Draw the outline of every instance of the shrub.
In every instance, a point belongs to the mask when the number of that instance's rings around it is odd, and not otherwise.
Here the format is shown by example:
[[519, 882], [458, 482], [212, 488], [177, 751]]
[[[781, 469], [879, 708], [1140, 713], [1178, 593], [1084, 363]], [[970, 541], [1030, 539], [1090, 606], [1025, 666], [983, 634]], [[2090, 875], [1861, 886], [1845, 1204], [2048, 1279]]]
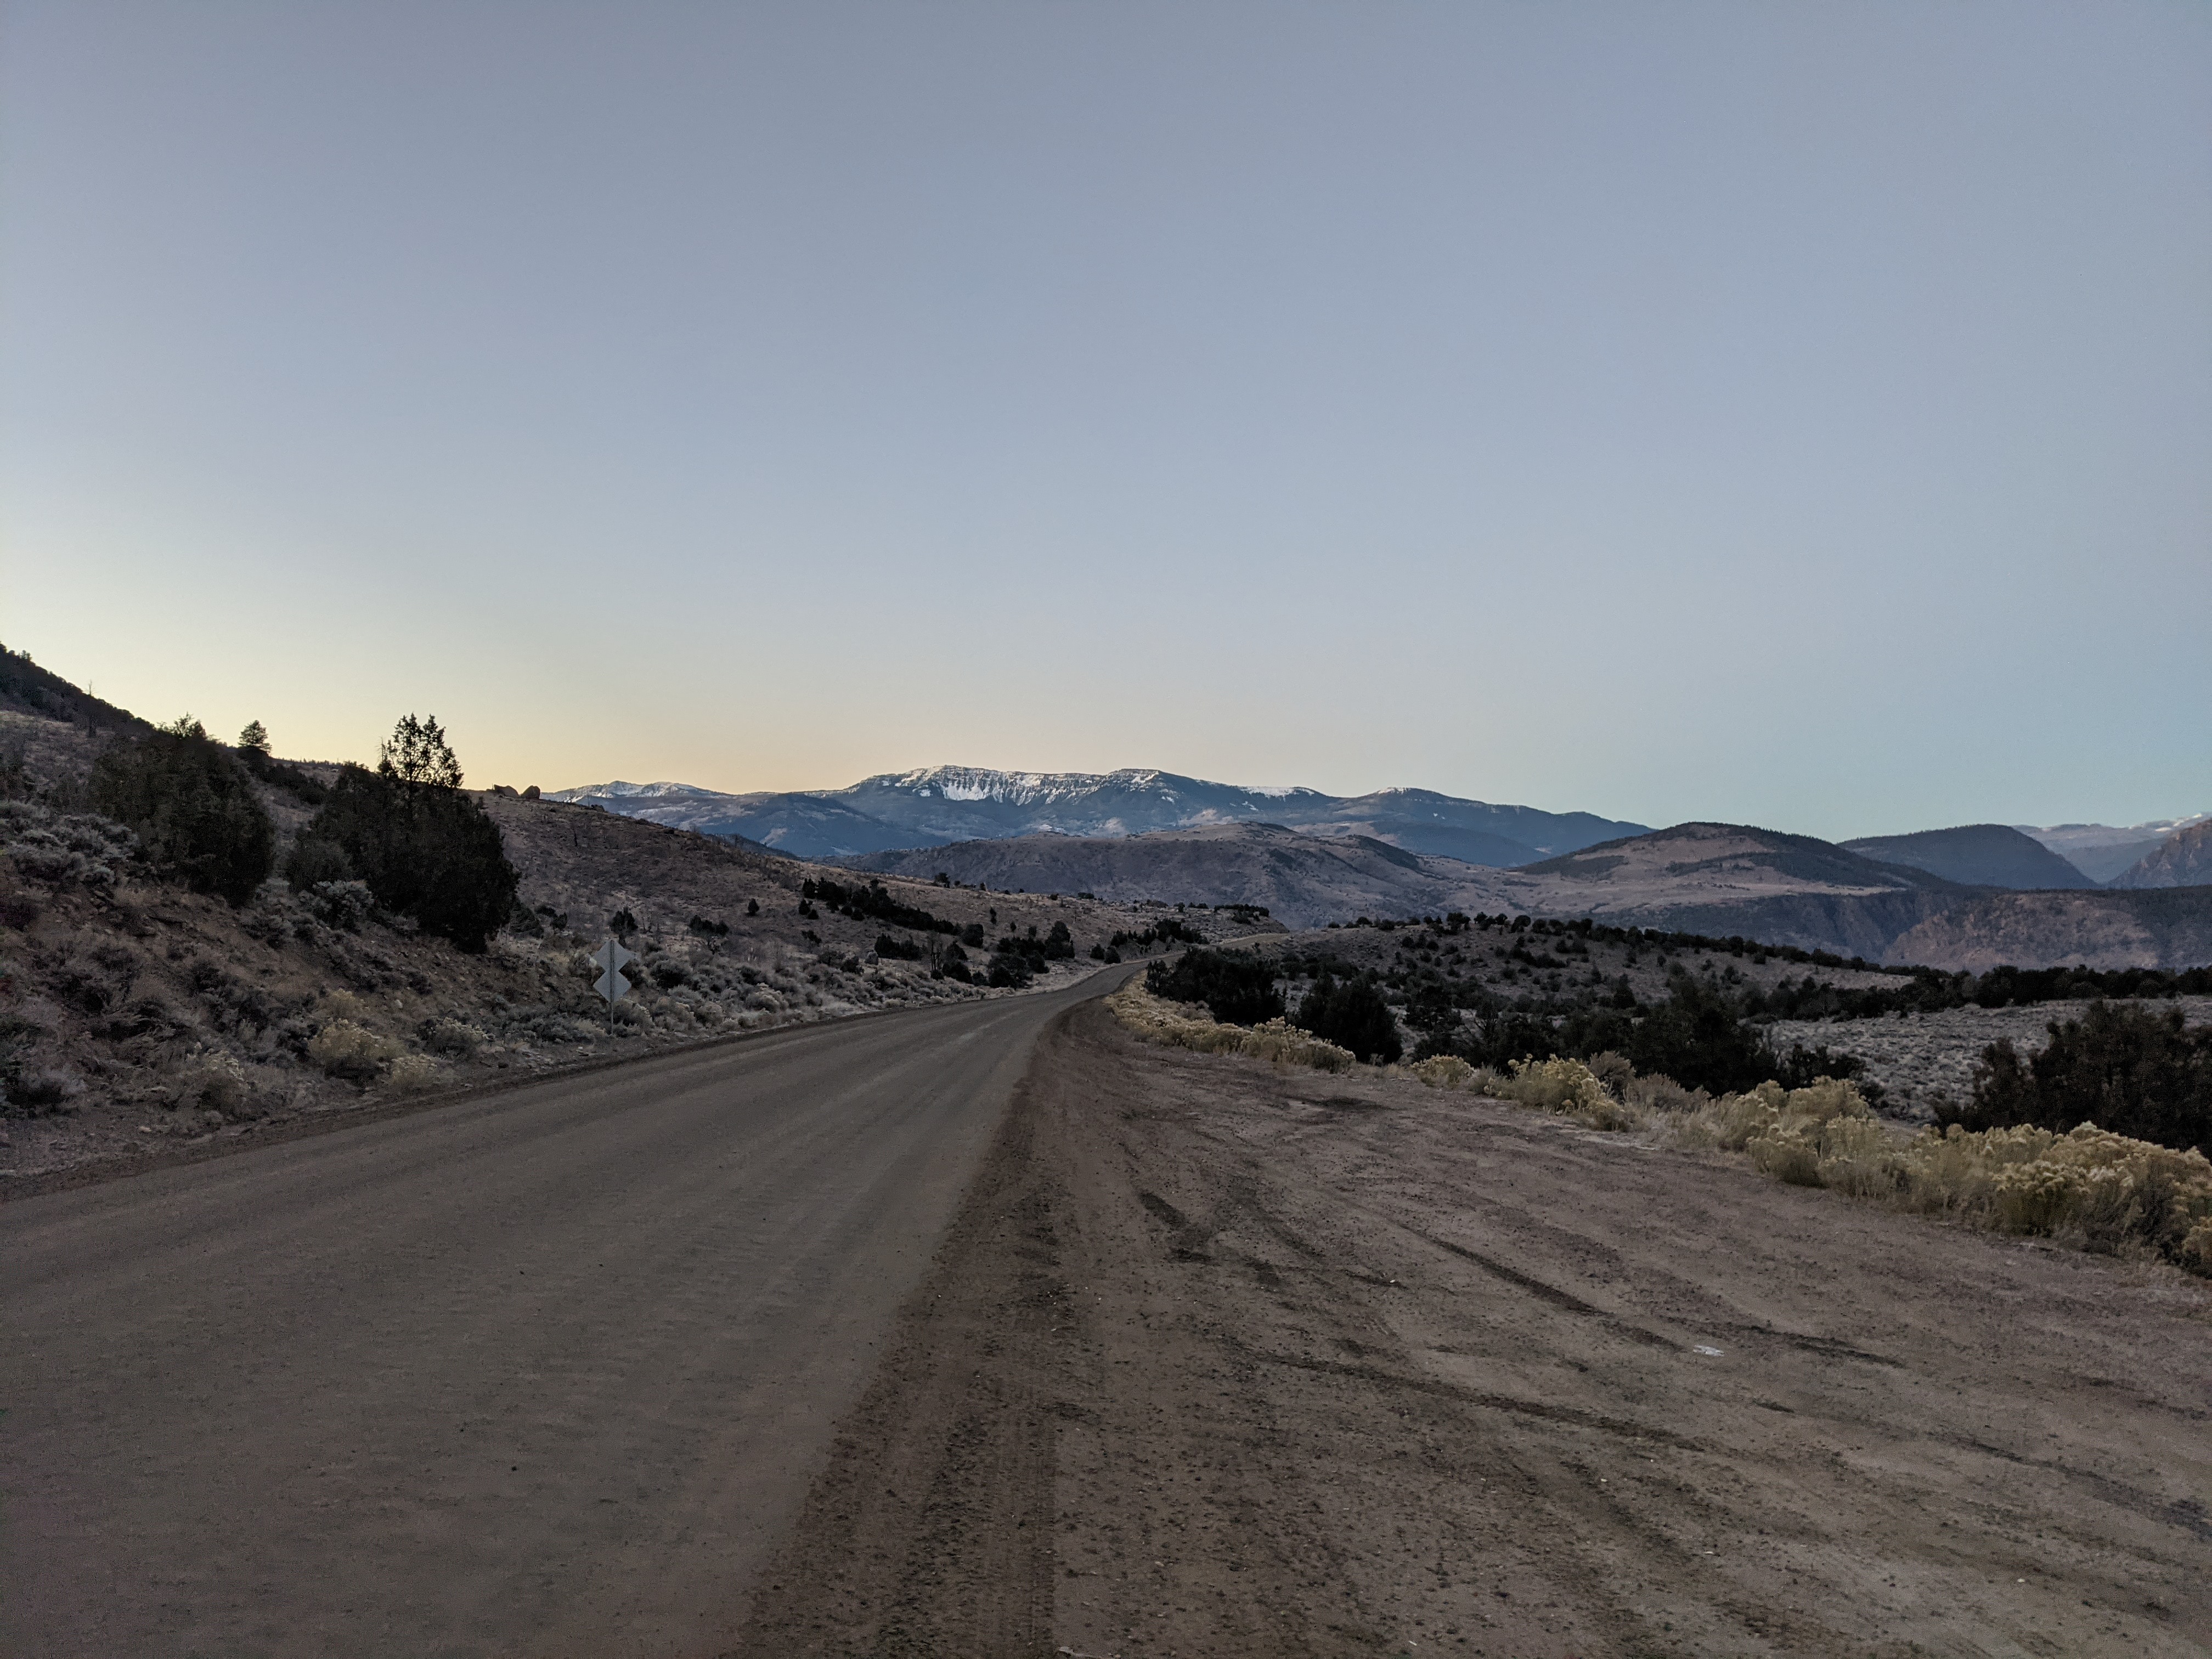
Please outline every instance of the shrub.
[[1434, 1088], [1466, 1089], [1475, 1075], [1476, 1068], [1463, 1059], [1448, 1054], [1432, 1056], [1414, 1065], [1411, 1069], [1415, 1076], [1426, 1085]]
[[1400, 1058], [1404, 1049], [1395, 1017], [1376, 987], [1364, 979], [1335, 981], [1324, 967], [1298, 1006], [1294, 1023], [1325, 1041], [1349, 1050], [1362, 1060], [1391, 1064]]
[[403, 1053], [399, 1044], [370, 1031], [350, 1018], [337, 1018], [331, 1021], [307, 1042], [308, 1059], [331, 1077], [364, 1084], [373, 1081]]
[[921, 960], [927, 954], [921, 944], [910, 940], [903, 940], [884, 933], [878, 933], [872, 946], [878, 957], [888, 960]]
[[438, 1064], [428, 1056], [418, 1054], [401, 1054], [392, 1060], [386, 1079], [387, 1087], [395, 1093], [410, 1094], [421, 1092], [434, 1085], [438, 1074]]
[[134, 742], [115, 743], [101, 754], [92, 769], [91, 801], [96, 811], [131, 828], [156, 869], [197, 891], [217, 894], [235, 907], [245, 903], [274, 867], [275, 829], [239, 761], [188, 717]]
[[1155, 963], [1146, 968], [1145, 987], [1152, 994], [1171, 1001], [1205, 1005], [1218, 1022], [1253, 1026], [1285, 1014], [1285, 1001], [1276, 988], [1274, 967], [1246, 953], [1194, 948], [1185, 951], [1174, 963]]
[[249, 1094], [245, 1067], [234, 1055], [216, 1049], [193, 1054], [178, 1072], [173, 1103], [177, 1107], [215, 1110], [227, 1115], [237, 1113], [246, 1103]]
[[1178, 1007], [1152, 994], [1133, 981], [1108, 997], [1107, 1005], [1123, 1025], [1143, 1039], [1202, 1053], [1238, 1054], [1279, 1064], [1297, 1065], [1332, 1073], [1348, 1072], [1356, 1061], [1349, 1051], [1318, 1039], [1278, 1018], [1250, 1029], [1190, 1018]]
[[4, 1079], [4, 1105], [10, 1115], [33, 1116], [71, 1109], [68, 1103], [84, 1090], [83, 1081], [67, 1066], [24, 1065]]
[[301, 902], [318, 921], [346, 932], [357, 932], [373, 914], [374, 898], [366, 883], [349, 879], [319, 881], [298, 895]]
[[2093, 1003], [2081, 1019], [2048, 1024], [2051, 1042], [2024, 1061], [2007, 1039], [1989, 1046], [1976, 1068], [1972, 1103], [1949, 1117], [1969, 1131], [2023, 1125], [2060, 1130], [2084, 1121], [2115, 1133], [2181, 1150], [2212, 1151], [2212, 1030], [2187, 1030], [2179, 1009], [2154, 1012], [2136, 1004]]
[[420, 1030], [420, 1042], [428, 1054], [459, 1060], [473, 1059], [486, 1040], [486, 1034], [475, 1025], [448, 1017], [425, 1021]]
[[1609, 1092], [1595, 1073], [1581, 1060], [1556, 1056], [1544, 1060], [1526, 1060], [1511, 1061], [1510, 1077], [1492, 1086], [1492, 1093], [1533, 1108], [1570, 1116], [1601, 1129], [1615, 1130], [1633, 1127], [1641, 1121], [1639, 1115]]
[[452, 788], [348, 765], [296, 844], [285, 873], [296, 890], [337, 879], [360, 878], [383, 908], [414, 918], [424, 931], [448, 939], [464, 951], [478, 953], [513, 913], [520, 879], [504, 854], [498, 830], [474, 799]]

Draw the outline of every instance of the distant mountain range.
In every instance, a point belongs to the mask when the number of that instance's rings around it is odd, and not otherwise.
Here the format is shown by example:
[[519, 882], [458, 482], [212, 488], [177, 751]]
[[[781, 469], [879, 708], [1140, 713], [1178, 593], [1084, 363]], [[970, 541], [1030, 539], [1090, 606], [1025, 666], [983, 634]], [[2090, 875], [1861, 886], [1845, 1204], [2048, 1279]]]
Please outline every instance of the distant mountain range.
[[999, 890], [1089, 894], [1102, 899], [1261, 905], [1291, 927], [1460, 911], [1568, 916], [1832, 951], [1848, 957], [1950, 968], [2066, 963], [2176, 968], [2212, 962], [2212, 886], [2157, 893], [2100, 891], [2077, 879], [2073, 889], [2027, 892], [1963, 884], [1906, 865], [1882, 862], [1820, 840], [1745, 826], [1694, 823], [1601, 843], [1516, 869], [1485, 868], [1442, 856], [1416, 854], [1368, 836], [1316, 836], [1265, 823], [1224, 824], [1113, 837], [1045, 836], [995, 838], [842, 859], [851, 868], [928, 879], [939, 874]]
[[2212, 813], [2121, 826], [2096, 823], [2070, 823], [2044, 827], [2011, 826], [2072, 863], [2095, 883], [2108, 884], [2154, 852], [2178, 831], [2212, 820]]
[[1348, 799], [1304, 787], [1249, 787], [1216, 783], [1152, 769], [1126, 769], [1103, 775], [1018, 773], [946, 766], [870, 777], [848, 788], [821, 792], [730, 794], [678, 783], [607, 783], [560, 791], [552, 797], [714, 836], [736, 836], [799, 858], [850, 857], [975, 840], [1050, 835], [1110, 838], [1233, 823], [1271, 823], [1314, 836], [1364, 836], [1410, 852], [1497, 868], [1527, 864], [1646, 829], [1631, 822], [1465, 799], [1425, 790], [1393, 788]]

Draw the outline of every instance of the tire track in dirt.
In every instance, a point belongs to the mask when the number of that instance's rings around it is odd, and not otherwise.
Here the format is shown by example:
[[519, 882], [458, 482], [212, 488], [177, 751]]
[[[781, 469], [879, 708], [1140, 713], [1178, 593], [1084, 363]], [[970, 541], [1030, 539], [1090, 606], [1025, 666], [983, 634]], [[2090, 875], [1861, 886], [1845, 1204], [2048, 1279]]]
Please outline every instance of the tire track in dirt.
[[1310, 1076], [1135, 1045], [1094, 1007], [1074, 1010], [1045, 1035], [993, 1156], [738, 1651], [873, 1655], [1547, 1655], [2202, 1654], [2212, 1638], [2212, 1551], [2197, 1494], [2212, 1486], [2212, 1446], [2178, 1432], [2212, 1387], [2212, 1297], [2171, 1273], [2025, 1248], [1765, 1181], [1741, 1167], [1587, 1134], [1518, 1109], [1363, 1076], [1317, 1121]]

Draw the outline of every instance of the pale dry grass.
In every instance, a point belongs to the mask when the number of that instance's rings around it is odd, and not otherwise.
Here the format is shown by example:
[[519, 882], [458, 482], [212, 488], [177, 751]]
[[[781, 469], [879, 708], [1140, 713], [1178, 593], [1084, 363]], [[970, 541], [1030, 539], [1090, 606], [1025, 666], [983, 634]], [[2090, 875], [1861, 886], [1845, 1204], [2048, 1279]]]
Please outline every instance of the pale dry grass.
[[2081, 1124], [2067, 1134], [2027, 1126], [1971, 1133], [1957, 1125], [1908, 1136], [1878, 1120], [1851, 1085], [1825, 1079], [1805, 1089], [1787, 1091], [1771, 1081], [1747, 1093], [1723, 1097], [1676, 1119], [1670, 1133], [1677, 1145], [1743, 1152], [1765, 1173], [1788, 1183], [1833, 1188], [1860, 1197], [2015, 1234], [2045, 1236], [2085, 1249], [2158, 1255], [2200, 1273], [2212, 1275], [2212, 1164], [2198, 1152], [2180, 1152]]
[[[1912, 1134], [1881, 1121], [1851, 1083], [1826, 1078], [1792, 1091], [1772, 1081], [1716, 1099], [1658, 1077], [1639, 1077], [1618, 1055], [1599, 1054], [1589, 1063], [1565, 1058], [1516, 1060], [1504, 1073], [1447, 1055], [1381, 1071], [1434, 1088], [1507, 1101], [1610, 1132], [1649, 1127], [1675, 1146], [1744, 1154], [1762, 1173], [1785, 1183], [1820, 1188], [2011, 1233], [2046, 1236], [2081, 1249], [2160, 1257], [2212, 1277], [2212, 1164], [2198, 1152], [2182, 1152], [2081, 1125], [2066, 1135], [2030, 1127], [1970, 1133], [1957, 1127]], [[1166, 1002], [1133, 982], [1105, 1000], [1120, 1023], [1143, 1039], [1204, 1054], [1237, 1054], [1340, 1073], [1353, 1069], [1353, 1055], [1277, 1019], [1254, 1029], [1219, 1024], [1201, 1006]]]
[[1108, 1007], [1125, 1027], [1144, 1040], [1206, 1054], [1235, 1054], [1332, 1073], [1347, 1072], [1358, 1062], [1349, 1051], [1322, 1041], [1278, 1018], [1252, 1029], [1217, 1023], [1202, 1006], [1169, 1002], [1144, 990], [1140, 981], [1134, 981], [1106, 999]]

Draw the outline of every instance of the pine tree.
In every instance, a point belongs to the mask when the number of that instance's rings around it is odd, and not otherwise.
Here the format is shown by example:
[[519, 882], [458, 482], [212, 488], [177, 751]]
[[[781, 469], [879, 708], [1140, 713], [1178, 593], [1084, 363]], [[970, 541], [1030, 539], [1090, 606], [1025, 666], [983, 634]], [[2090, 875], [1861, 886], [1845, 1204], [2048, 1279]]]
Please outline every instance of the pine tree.
[[250, 722], [240, 732], [236, 745], [238, 749], [266, 759], [270, 756], [270, 742], [265, 727], [258, 719]]

